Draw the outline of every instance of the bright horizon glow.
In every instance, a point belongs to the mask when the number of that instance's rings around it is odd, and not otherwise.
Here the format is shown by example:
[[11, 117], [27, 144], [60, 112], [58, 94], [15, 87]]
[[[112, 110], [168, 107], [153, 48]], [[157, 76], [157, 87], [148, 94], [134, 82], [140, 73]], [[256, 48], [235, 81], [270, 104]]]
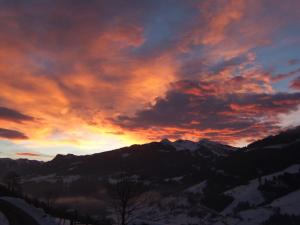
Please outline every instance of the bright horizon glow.
[[244, 146], [253, 141], [290, 127], [299, 125], [300, 89], [300, 2], [296, 0], [281, 1], [277, 0], [191, 0], [183, 1], [179, 0], [127, 1], [119, 0], [82, 2], [51, 0], [39, 2], [29, 0], [25, 2], [1, 1], [0, 7], [0, 157], [40, 159], [47, 160], [57, 154], [90, 154], [136, 144], [158, 141], [167, 138], [171, 140], [182, 139], [197, 141], [204, 138], [236, 146]]

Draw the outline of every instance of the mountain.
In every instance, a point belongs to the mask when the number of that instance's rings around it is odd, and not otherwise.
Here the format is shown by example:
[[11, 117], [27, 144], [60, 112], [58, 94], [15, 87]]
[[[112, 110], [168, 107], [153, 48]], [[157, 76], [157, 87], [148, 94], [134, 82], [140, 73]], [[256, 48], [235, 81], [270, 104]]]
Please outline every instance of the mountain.
[[237, 150], [238, 149], [231, 146], [220, 144], [221, 143], [211, 141], [207, 139], [203, 139], [198, 142], [195, 142], [187, 140], [179, 140], [172, 142], [166, 139], [165, 139], [161, 141], [161, 143], [172, 146], [173, 147], [178, 151], [184, 150], [188, 150], [196, 152], [199, 154], [210, 154], [212, 153], [217, 155], [226, 156], [230, 154], [233, 150]]
[[22, 185], [24, 192], [41, 199], [47, 198], [50, 192], [58, 205], [76, 208], [84, 213], [99, 214], [107, 209], [108, 193], [108, 185], [117, 181], [123, 172], [147, 186], [156, 196], [150, 206], [140, 213], [143, 223], [168, 224], [193, 224], [204, 223], [212, 225], [239, 224], [257, 225], [262, 224], [275, 224], [274, 220], [279, 221], [283, 219], [291, 224], [298, 220], [300, 215], [300, 209], [296, 203], [300, 201], [300, 141], [299, 143], [300, 129], [296, 127], [276, 135], [268, 137], [250, 144], [244, 148], [236, 148], [205, 139], [198, 142], [184, 140], [170, 141], [166, 139], [141, 145], [134, 145], [111, 151], [82, 156], [69, 155], [58, 155], [51, 161], [45, 162], [0, 159], [0, 167], [3, 174], [14, 169], [22, 175]]
[[[84, 156], [66, 155], [58, 155], [51, 161], [44, 163], [43, 167], [39, 169], [37, 173], [41, 175], [53, 173], [63, 175], [72, 175], [74, 174], [87, 175], [108, 176], [122, 170], [132, 173], [139, 173], [139, 175], [149, 178], [156, 178], [154, 177], [167, 178], [173, 176], [178, 176], [184, 173], [194, 175], [199, 173], [196, 165], [201, 165], [203, 170], [208, 170], [216, 159], [221, 157], [225, 157], [232, 153], [236, 148], [223, 145], [205, 140], [198, 142], [194, 142], [186, 140], [180, 140], [173, 142], [162, 140], [164, 141], [151, 143], [140, 145], [135, 145], [111, 151]], [[157, 165], [154, 169], [153, 165]]]
[[34, 160], [22, 159], [18, 159], [14, 160], [9, 158], [0, 158], [0, 176], [2, 176], [9, 171], [15, 171], [20, 174], [30, 174], [37, 170], [38, 170], [39, 167], [43, 165], [43, 162]]
[[291, 129], [289, 129], [278, 134], [273, 136], [269, 136], [261, 140], [256, 141], [248, 145], [248, 149], [258, 148], [269, 147], [280, 147], [283, 145], [291, 144], [295, 142], [299, 142], [300, 140], [300, 126], [296, 127]]

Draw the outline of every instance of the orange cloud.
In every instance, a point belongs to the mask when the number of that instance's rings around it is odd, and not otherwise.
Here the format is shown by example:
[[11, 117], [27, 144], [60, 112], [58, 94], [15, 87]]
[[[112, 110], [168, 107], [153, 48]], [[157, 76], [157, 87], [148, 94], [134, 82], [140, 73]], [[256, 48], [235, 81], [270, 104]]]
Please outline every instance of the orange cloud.
[[17, 155], [15, 156], [19, 156], [32, 157], [38, 157], [43, 156], [41, 154], [28, 152], [19, 152], [15, 154]]
[[209, 1], [204, 3], [203, 5], [200, 5], [200, 10], [206, 14], [205, 17], [206, 20], [209, 21], [208, 28], [201, 41], [204, 44], [214, 45], [219, 43], [226, 38], [226, 34], [227, 28], [235, 22], [241, 20], [245, 10], [246, 10], [246, 0], [237, 0], [225, 1], [221, 0], [213, 3], [219, 5], [219, 10], [212, 10], [212, 5]]
[[[173, 5], [167, 5], [168, 10], [157, 21], [153, 22], [153, 9], [164, 6], [150, 1], [139, 1], [132, 3], [117, 0], [110, 2], [102, 1], [79, 5], [68, 1], [48, 1], [44, 4], [32, 4], [30, 0], [26, 8], [5, 5], [0, 10], [0, 23], [2, 31], [0, 35], [0, 107], [13, 110], [0, 112], [0, 124], [3, 129], [17, 131], [25, 137], [17, 142], [29, 147], [70, 146], [85, 151], [98, 151], [134, 143], [139, 143], [165, 136], [196, 139], [200, 137], [212, 137], [217, 140], [231, 142], [245, 136], [254, 137], [253, 128], [266, 132], [266, 127], [274, 130], [278, 129], [268, 123], [263, 123], [235, 120], [233, 116], [240, 118], [253, 116], [262, 120], [263, 111], [270, 116], [288, 112], [279, 105], [294, 108], [299, 100], [286, 97], [274, 101], [270, 96], [276, 94], [271, 73], [266, 71], [258, 60], [254, 49], [271, 44], [273, 34], [287, 23], [288, 18], [279, 19], [265, 12], [267, 3], [259, 1], [226, 0], [203, 1], [195, 8], [192, 2], [186, 3], [193, 16], [185, 21], [177, 21], [170, 14]], [[164, 117], [164, 124], [155, 125], [156, 120], [145, 123], [138, 127], [128, 127], [126, 123], [141, 112], [165, 106], [170, 93], [178, 93], [176, 100], [178, 107], [170, 107]], [[206, 102], [205, 107], [209, 108], [207, 97], [212, 98], [211, 102], [224, 103], [220, 108], [216, 107], [208, 113], [218, 111], [216, 118], [221, 115], [229, 117], [228, 125], [221, 123], [216, 127], [205, 125], [206, 117], [199, 120], [199, 102]], [[239, 97], [246, 95], [258, 96], [257, 100], [264, 101], [261, 105], [254, 102], [239, 102]], [[292, 11], [291, 7], [276, 0], [284, 12]], [[175, 115], [178, 121], [183, 122], [179, 125], [169, 120]], [[297, 80], [290, 86], [297, 90]], [[159, 29], [152, 32], [153, 26], [161, 26]], [[240, 128], [235, 130], [234, 123], [240, 124]], [[115, 118], [123, 118], [122, 124]], [[180, 103], [189, 102], [183, 107]], [[158, 113], [154, 118], [163, 116]], [[297, 17], [291, 12], [289, 16]], [[236, 101], [228, 101], [229, 97]], [[184, 107], [191, 109], [184, 111]]]

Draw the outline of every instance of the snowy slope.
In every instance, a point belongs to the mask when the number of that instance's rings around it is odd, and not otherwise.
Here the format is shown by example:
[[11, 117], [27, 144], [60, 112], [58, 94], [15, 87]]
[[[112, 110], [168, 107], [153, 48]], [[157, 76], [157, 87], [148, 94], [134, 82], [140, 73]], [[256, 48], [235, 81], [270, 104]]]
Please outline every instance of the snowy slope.
[[186, 140], [178, 140], [174, 142], [170, 142], [170, 143], [177, 151], [186, 150], [194, 151], [198, 149], [198, 143], [192, 141]]
[[32, 182], [39, 183], [44, 182], [51, 183], [55, 183], [60, 179], [62, 179], [62, 182], [67, 183], [71, 183], [81, 178], [81, 176], [79, 175], [75, 175], [63, 176], [58, 176], [55, 174], [48, 174], [50, 175], [39, 176], [23, 179], [22, 183], [23, 182]]
[[170, 145], [174, 147], [177, 151], [188, 150], [192, 152], [201, 152], [201, 149], [203, 149], [209, 150], [213, 153], [217, 155], [224, 156], [228, 155], [228, 151], [236, 150], [234, 149], [236, 148], [229, 146], [225, 145], [205, 139], [200, 140], [199, 142], [195, 142], [188, 140], [177, 140], [173, 142], [167, 139], [165, 139], [160, 142], [166, 145]]
[[274, 210], [273, 209], [263, 208], [258, 208], [256, 209], [251, 209], [243, 211], [239, 213], [235, 216], [229, 217], [222, 217], [217, 219], [218, 221], [212, 224], [215, 225], [260, 225], [265, 221], [272, 215], [274, 214]]
[[217, 142], [211, 141], [207, 139], [203, 139], [198, 142], [198, 146], [208, 149], [215, 154], [221, 156], [227, 156], [229, 152], [236, 150], [236, 148], [229, 146], [221, 144]]
[[21, 209], [36, 220], [39, 224], [44, 225], [57, 225], [57, 224], [53, 218], [48, 215], [41, 209], [36, 208], [30, 205], [23, 200], [18, 198], [8, 197], [1, 197], [0, 199], [10, 203]]
[[9, 225], [9, 223], [7, 219], [4, 214], [0, 211], [0, 225]]
[[234, 208], [241, 202], [247, 202], [251, 204], [252, 205], [258, 205], [264, 202], [265, 199], [264, 199], [262, 195], [258, 189], [259, 183], [257, 179], [250, 181], [250, 183], [246, 185], [239, 186], [235, 188], [225, 192], [225, 194], [234, 197], [234, 201], [227, 207], [223, 210], [222, 215], [227, 215], [233, 212]]
[[278, 212], [278, 209], [280, 209], [280, 213], [288, 215], [293, 215], [300, 216], [300, 190], [296, 191], [275, 200], [271, 204], [255, 208], [242, 211], [235, 214], [236, 215], [225, 216], [217, 218], [217, 222], [212, 225], [261, 225], [264, 221], [268, 220], [271, 216]]
[[[140, 213], [135, 222], [139, 224], [168, 225], [181, 225], [198, 224], [202, 224], [202, 218], [195, 215], [191, 215], [189, 214], [192, 210], [191, 206], [187, 199], [183, 196], [174, 196], [162, 197], [159, 193], [157, 198], [153, 198], [153, 203], [149, 205], [149, 207], [144, 208]], [[199, 207], [196, 207], [199, 212], [204, 210]]]
[[207, 181], [205, 181], [207, 180], [203, 181], [200, 183], [192, 186], [186, 189], [185, 192], [187, 192], [195, 194], [199, 194], [203, 193], [203, 189], [207, 186]]
[[[233, 197], [234, 201], [227, 207], [223, 210], [222, 215], [227, 215], [231, 213], [233, 213], [234, 208], [241, 202], [247, 202], [254, 206], [256, 206], [264, 202], [265, 200], [262, 195], [260, 191], [258, 189], [259, 184], [259, 180], [258, 179], [254, 179], [249, 182], [249, 184], [239, 186], [225, 192], [225, 194]], [[268, 175], [262, 177], [261, 179], [264, 180], [269, 180], [273, 179], [273, 177], [286, 173], [290, 173], [291, 174], [296, 173], [300, 170], [300, 165], [296, 164], [289, 167], [282, 171]]]
[[298, 190], [296, 191], [291, 193], [287, 195], [273, 201], [270, 205], [273, 207], [275, 207], [280, 208], [281, 212], [285, 214], [292, 215], [300, 215], [300, 190]]

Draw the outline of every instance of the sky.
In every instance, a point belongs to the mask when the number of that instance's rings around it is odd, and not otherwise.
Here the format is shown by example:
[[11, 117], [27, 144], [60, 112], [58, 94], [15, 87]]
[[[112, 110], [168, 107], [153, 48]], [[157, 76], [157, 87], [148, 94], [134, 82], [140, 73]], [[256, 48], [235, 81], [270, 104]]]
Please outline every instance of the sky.
[[186, 139], [196, 141], [205, 138], [235, 146], [244, 146], [252, 141], [300, 124], [300, 0], [294, 0], [130, 0], [0, 0], [0, 157], [23, 158], [50, 160], [57, 154], [90, 154], [130, 145], [156, 141], [167, 138], [171, 140]]

